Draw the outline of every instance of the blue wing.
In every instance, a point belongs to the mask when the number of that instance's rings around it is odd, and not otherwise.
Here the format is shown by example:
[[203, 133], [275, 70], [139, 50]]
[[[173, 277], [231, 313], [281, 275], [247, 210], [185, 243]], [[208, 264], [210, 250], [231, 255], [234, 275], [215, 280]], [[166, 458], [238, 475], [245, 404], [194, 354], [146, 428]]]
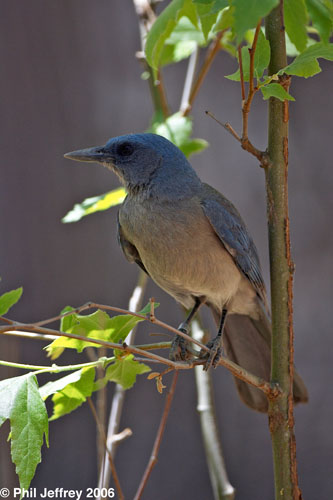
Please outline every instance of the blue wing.
[[262, 277], [259, 259], [256, 247], [241, 217], [235, 207], [224, 196], [207, 184], [203, 184], [203, 195], [201, 200], [201, 204], [204, 212], [224, 246], [233, 258], [236, 264], [241, 271], [248, 279], [254, 287], [257, 293], [267, 308], [267, 301], [264, 281]]

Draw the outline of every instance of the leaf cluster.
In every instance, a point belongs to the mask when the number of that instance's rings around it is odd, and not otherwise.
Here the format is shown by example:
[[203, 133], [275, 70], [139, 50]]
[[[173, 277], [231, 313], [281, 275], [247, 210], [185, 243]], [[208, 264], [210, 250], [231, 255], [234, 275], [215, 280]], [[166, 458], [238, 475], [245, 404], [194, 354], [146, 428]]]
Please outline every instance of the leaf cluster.
[[[172, 0], [155, 21], [148, 35], [146, 45], [146, 56], [148, 62], [156, 72], [165, 65], [189, 56], [197, 46], [203, 47], [223, 29], [224, 35], [221, 41], [221, 48], [237, 58], [237, 47], [243, 43], [241, 51], [243, 64], [244, 82], [249, 80], [250, 49], [253, 37], [253, 30], [264, 17], [279, 4], [278, 0]], [[278, 77], [284, 73], [308, 78], [321, 71], [317, 58], [333, 60], [333, 46], [329, 41], [332, 31], [332, 5], [327, 0], [284, 0], [285, 24], [290, 55], [297, 56], [291, 63], [280, 71], [278, 75], [267, 75], [267, 70], [270, 60], [270, 49], [263, 30], [260, 34], [255, 55], [255, 75], [264, 99], [273, 96], [281, 100], [287, 99], [294, 100], [277, 84]], [[240, 81], [240, 67], [232, 75], [226, 76], [231, 80]], [[186, 40], [186, 50], [182, 49]], [[261, 79], [266, 71], [266, 78]]]
[[[24, 375], [0, 381], [0, 426], [8, 419], [10, 423], [11, 454], [20, 482], [20, 488], [28, 489], [38, 464], [41, 460], [41, 449], [44, 439], [48, 445], [49, 422], [69, 413], [81, 406], [93, 392], [101, 389], [110, 381], [120, 384], [124, 389], [129, 389], [134, 385], [137, 375], [149, 372], [150, 368], [146, 364], [134, 360], [133, 354], [128, 354], [116, 349], [113, 356], [108, 358], [101, 358], [94, 362], [79, 365], [39, 367]], [[67, 348], [81, 352], [89, 346], [100, 347], [88, 339], [97, 339], [117, 343], [124, 341], [130, 332], [150, 311], [150, 303], [140, 311], [141, 317], [128, 314], [111, 317], [105, 312], [100, 310], [84, 315], [76, 313], [72, 307], [68, 306], [62, 311], [60, 330], [65, 333], [73, 333], [81, 336], [82, 340], [60, 336], [45, 349], [53, 361]], [[22, 287], [0, 295], [0, 315], [4, 315], [18, 301], [22, 294]], [[37, 375], [41, 373], [58, 373], [71, 370], [71, 373], [39, 387]], [[45, 402], [50, 395], [52, 397], [53, 413], [49, 419]], [[104, 375], [96, 380], [96, 367], [104, 368]]]

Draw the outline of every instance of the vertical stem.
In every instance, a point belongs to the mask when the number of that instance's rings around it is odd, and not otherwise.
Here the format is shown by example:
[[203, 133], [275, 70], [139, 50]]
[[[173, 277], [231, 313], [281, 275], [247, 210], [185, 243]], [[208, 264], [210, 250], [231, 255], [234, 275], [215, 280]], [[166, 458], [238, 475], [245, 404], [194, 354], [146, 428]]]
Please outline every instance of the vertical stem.
[[[106, 448], [104, 462], [100, 470], [98, 485], [100, 489], [108, 487], [110, 480], [111, 471], [108, 460], [110, 455], [112, 459], [114, 459], [118, 443], [113, 440], [113, 436], [118, 433], [126, 392], [121, 385], [116, 384], [111, 406], [108, 424]], [[144, 271], [140, 270], [137, 284], [129, 301], [129, 310], [134, 311], [140, 310], [142, 303], [143, 297], [146, 287], [148, 277]], [[134, 342], [135, 332], [134, 328], [128, 335], [127, 340], [130, 344]], [[104, 497], [100, 496], [100, 500]]]
[[[197, 391], [197, 409], [199, 413], [200, 419], [202, 437], [205, 450], [209, 474], [215, 500], [234, 500], [235, 496], [235, 491], [228, 478], [218, 429], [213, 390], [212, 374], [211, 370], [205, 372], [201, 366], [195, 366], [195, 375]], [[198, 320], [196, 319], [192, 321], [192, 337], [201, 342], [204, 342], [204, 333]]]
[[148, 64], [146, 60], [144, 51], [146, 38], [151, 26], [156, 19], [153, 7], [154, 7], [153, 3], [148, 0], [133, 0], [134, 7], [138, 18], [140, 32], [141, 50], [137, 55], [138, 58], [142, 63], [149, 76], [148, 80], [154, 111], [162, 113], [165, 120], [170, 114], [170, 110], [167, 101], [167, 99], [161, 72], [159, 69], [157, 81], [155, 82], [153, 70]]
[[197, 78], [193, 85], [189, 98], [188, 106], [183, 112], [183, 116], [187, 116], [190, 112], [192, 107], [193, 102], [195, 99], [208, 72], [212, 64], [215, 57], [220, 49], [221, 44], [221, 40], [223, 36], [225, 30], [218, 33], [215, 39], [211, 44], [208, 50], [206, 57], [202, 66], [200, 70]]
[[[300, 499], [301, 495], [298, 484], [296, 461], [296, 446], [294, 432], [293, 401], [293, 319], [292, 300], [293, 270], [290, 251], [288, 204], [288, 101], [282, 102], [274, 98], [269, 99], [268, 151], [272, 165], [266, 169], [266, 179], [270, 264], [272, 309], [272, 368], [271, 373], [272, 381], [278, 382], [283, 392], [282, 397], [269, 403], [269, 422], [272, 441], [275, 483], [275, 499]], [[269, 70], [270, 74], [276, 73], [287, 64], [283, 15], [283, 0], [280, 5], [271, 12], [266, 19], [266, 35], [271, 47], [271, 60]]]
[[187, 71], [185, 79], [183, 91], [181, 101], [180, 108], [179, 108], [181, 112], [185, 113], [190, 106], [190, 102], [189, 101], [192, 88], [196, 69], [198, 58], [199, 52], [199, 48], [197, 44], [189, 59]]

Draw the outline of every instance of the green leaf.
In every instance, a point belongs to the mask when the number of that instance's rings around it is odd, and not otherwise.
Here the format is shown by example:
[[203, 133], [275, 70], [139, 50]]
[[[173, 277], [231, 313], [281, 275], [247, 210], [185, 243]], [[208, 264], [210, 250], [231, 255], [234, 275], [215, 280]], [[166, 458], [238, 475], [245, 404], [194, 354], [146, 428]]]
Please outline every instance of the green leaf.
[[10, 417], [12, 408], [14, 402], [18, 391], [23, 382], [23, 377], [27, 377], [27, 375], [22, 376], [14, 377], [0, 381], [0, 418], [4, 421]]
[[332, 20], [332, 14], [324, 3], [320, 0], [305, 0], [307, 8], [311, 18], [313, 26], [317, 29], [324, 43], [328, 43], [330, 36], [332, 32], [333, 25]]
[[184, 40], [177, 43], [173, 45], [165, 45], [162, 52], [160, 60], [160, 65], [161, 67], [165, 66], [169, 64], [178, 62], [190, 56], [197, 46], [196, 42], [189, 40]]
[[209, 143], [203, 139], [198, 138], [196, 139], [192, 139], [187, 142], [182, 146], [182, 150], [186, 157], [188, 157], [192, 154], [199, 153], [206, 149], [209, 145]]
[[[138, 322], [145, 321], [142, 318], [130, 315], [122, 315], [111, 317], [105, 312], [97, 309], [94, 313], [87, 315], [74, 314], [65, 318], [72, 318], [72, 321], [67, 320], [66, 328], [62, 328], [63, 332], [83, 336], [92, 339], [97, 339], [117, 343], [121, 340], [124, 341], [130, 332]], [[80, 353], [85, 347], [92, 346], [97, 348], [101, 345], [86, 341], [64, 337], [59, 337], [45, 348], [50, 356], [54, 359], [54, 353], [58, 353], [59, 348], [68, 348], [75, 349]], [[138, 313], [144, 315], [148, 314], [150, 310], [150, 304], [149, 304]], [[160, 305], [155, 302], [155, 308]]]
[[95, 369], [94, 367], [82, 368], [81, 378], [75, 382], [67, 385], [60, 391], [54, 394], [52, 398], [53, 404], [53, 414], [49, 421], [52, 421], [71, 412], [80, 406], [87, 400], [85, 399], [92, 394], [94, 387]]
[[45, 400], [51, 395], [62, 390], [69, 384], [76, 382], [81, 379], [82, 373], [82, 369], [73, 372], [55, 381], [51, 381], [47, 383], [43, 386], [38, 389], [43, 400]]
[[123, 202], [126, 196], [125, 188], [121, 187], [101, 195], [85, 199], [83, 202], [74, 205], [73, 209], [66, 214], [62, 219], [62, 223], [69, 223], [78, 221], [84, 217], [93, 213], [106, 210]]
[[255, 54], [254, 61], [254, 68], [255, 76], [257, 79], [261, 78], [265, 70], [268, 66], [270, 61], [270, 46], [261, 28], [259, 32]]
[[198, 17], [200, 21], [202, 32], [206, 41], [208, 41], [210, 32], [212, 28], [215, 24], [217, 19], [218, 14], [217, 12], [213, 13], [211, 13], [212, 2], [209, 3], [205, 5], [201, 3], [196, 5], [196, 9]]
[[224, 9], [224, 8], [229, 7], [229, 1], [227, 0], [214, 0], [214, 3], [212, 7], [211, 13], [219, 12]]
[[[77, 323], [77, 321], [74, 314], [68, 315], [60, 319], [60, 331], [65, 332]], [[43, 348], [47, 351], [47, 356], [54, 360], [58, 358], [63, 352], [65, 348], [61, 345], [57, 346], [52, 346], [52, 343]], [[61, 311], [61, 314], [76, 310], [72, 306], [67, 306]]]
[[263, 95], [264, 100], [266, 100], [270, 98], [271, 97], [275, 97], [282, 101], [286, 100], [295, 101], [294, 97], [293, 97], [278, 83], [271, 83], [269, 84], [260, 88], [260, 89]]
[[231, 5], [235, 7], [234, 16], [234, 29], [236, 34], [237, 44], [239, 44], [242, 40], [246, 31], [257, 26], [259, 20], [267, 16], [272, 9], [278, 5], [279, 0], [232, 0]]
[[291, 64], [281, 70], [278, 74], [283, 74], [283, 72], [289, 74], [307, 78], [316, 74], [320, 72], [321, 69], [317, 60], [318, 58], [322, 58], [333, 61], [333, 44], [329, 44], [327, 45], [322, 42], [319, 42], [314, 44], [309, 47], [298, 56], [295, 59]]
[[203, 35], [200, 29], [191, 22], [189, 18], [182, 16], [179, 20], [173, 31], [165, 42], [166, 45], [173, 45], [185, 41], [192, 41], [196, 43], [201, 46], [205, 45], [205, 40]]
[[[266, 39], [261, 29], [260, 30], [257, 43], [254, 60], [254, 75], [257, 79], [261, 78], [265, 70], [268, 66], [270, 59], [270, 48], [269, 43]], [[249, 81], [250, 71], [250, 61], [249, 50], [250, 46], [245, 46], [241, 48], [242, 57], [242, 61], [244, 81]], [[225, 77], [229, 79], [235, 81], [240, 81], [240, 71], [238, 67], [238, 70], [234, 73]]]
[[0, 316], [1, 316], [5, 315], [12, 306], [19, 300], [21, 296], [23, 291], [22, 287], [13, 290], [5, 293], [0, 296]]
[[[60, 323], [60, 331], [63, 332], [68, 332], [70, 328], [71, 328], [77, 323], [76, 316], [75, 314], [68, 314], [68, 315], [61, 318]], [[76, 310], [71, 306], [65, 306], [62, 310], [60, 314], [62, 315]]]
[[191, 139], [192, 128], [193, 126], [191, 117], [184, 117], [181, 112], [177, 112], [166, 119], [165, 121], [161, 122], [157, 121], [152, 124], [150, 131], [166, 138], [172, 142], [183, 151], [186, 156], [188, 156], [193, 153], [201, 151], [207, 147], [208, 147], [208, 143], [202, 139]]
[[109, 366], [106, 371], [106, 379], [117, 383], [121, 385], [124, 389], [128, 389], [132, 387], [136, 380], [136, 376], [151, 371], [150, 367], [142, 363], [133, 360], [134, 355], [130, 354], [126, 356], [119, 359], [114, 363]]
[[13, 462], [16, 466], [16, 471], [19, 477], [20, 487], [27, 489], [35, 473], [36, 468], [41, 459], [41, 448], [45, 434], [46, 443], [48, 444], [48, 418], [45, 404], [40, 395], [37, 380], [33, 374], [30, 373], [26, 375], [5, 380], [0, 382], [0, 419], [2, 423], [9, 417], [11, 428], [10, 434], [11, 444], [11, 453]]
[[[220, 32], [220, 31], [224, 31], [233, 26], [234, 22], [234, 16], [233, 18], [234, 11], [234, 7], [229, 7], [225, 9], [218, 15], [216, 23], [212, 31], [216, 34]], [[222, 41], [222, 45], [225, 50], [226, 43], [226, 36], [230, 41], [234, 38], [234, 34], [230, 30], [223, 34]], [[234, 45], [234, 54], [237, 50]]]
[[145, 48], [147, 60], [151, 67], [157, 70], [160, 63], [160, 59], [165, 42], [169, 37], [180, 19], [184, 16], [188, 17], [193, 24], [197, 26], [197, 21], [195, 5], [193, 4], [191, 0], [172, 0], [169, 5], [165, 8], [157, 18], [150, 30], [147, 37]]
[[307, 13], [305, 4], [304, 0], [285, 0], [284, 5], [284, 16], [286, 31], [291, 41], [301, 53], [306, 47], [307, 43], [307, 33], [306, 29], [307, 19]]

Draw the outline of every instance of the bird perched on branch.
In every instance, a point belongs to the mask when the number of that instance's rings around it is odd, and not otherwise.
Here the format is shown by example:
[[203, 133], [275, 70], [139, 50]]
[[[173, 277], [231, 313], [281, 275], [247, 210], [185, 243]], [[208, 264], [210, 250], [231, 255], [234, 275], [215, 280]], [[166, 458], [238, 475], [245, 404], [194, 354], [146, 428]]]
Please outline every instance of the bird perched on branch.
[[[188, 318], [178, 328], [187, 333], [192, 318], [202, 304], [210, 306], [218, 326], [218, 333], [208, 344], [210, 351], [201, 355], [206, 357], [204, 369], [217, 365], [221, 355], [222, 341], [227, 356], [241, 366], [266, 380], [270, 378], [270, 358], [271, 328], [265, 288], [256, 247], [244, 223], [235, 207], [221, 194], [209, 185], [202, 183], [182, 152], [168, 140], [160, 136], [146, 133], [120, 136], [109, 140], [105, 145], [67, 153], [64, 157], [75, 160], [101, 163], [117, 175], [126, 188], [128, 194], [118, 213], [118, 239], [127, 259], [138, 264], [157, 284], [190, 311]], [[247, 405], [260, 411], [267, 411], [268, 405], [267, 399], [262, 391], [236, 378], [235, 379], [240, 396]], [[185, 359], [188, 352], [183, 337], [177, 336], [172, 344], [171, 357], [177, 360]], [[296, 402], [306, 402], [307, 391], [299, 375], [295, 372], [294, 385], [294, 398]]]

